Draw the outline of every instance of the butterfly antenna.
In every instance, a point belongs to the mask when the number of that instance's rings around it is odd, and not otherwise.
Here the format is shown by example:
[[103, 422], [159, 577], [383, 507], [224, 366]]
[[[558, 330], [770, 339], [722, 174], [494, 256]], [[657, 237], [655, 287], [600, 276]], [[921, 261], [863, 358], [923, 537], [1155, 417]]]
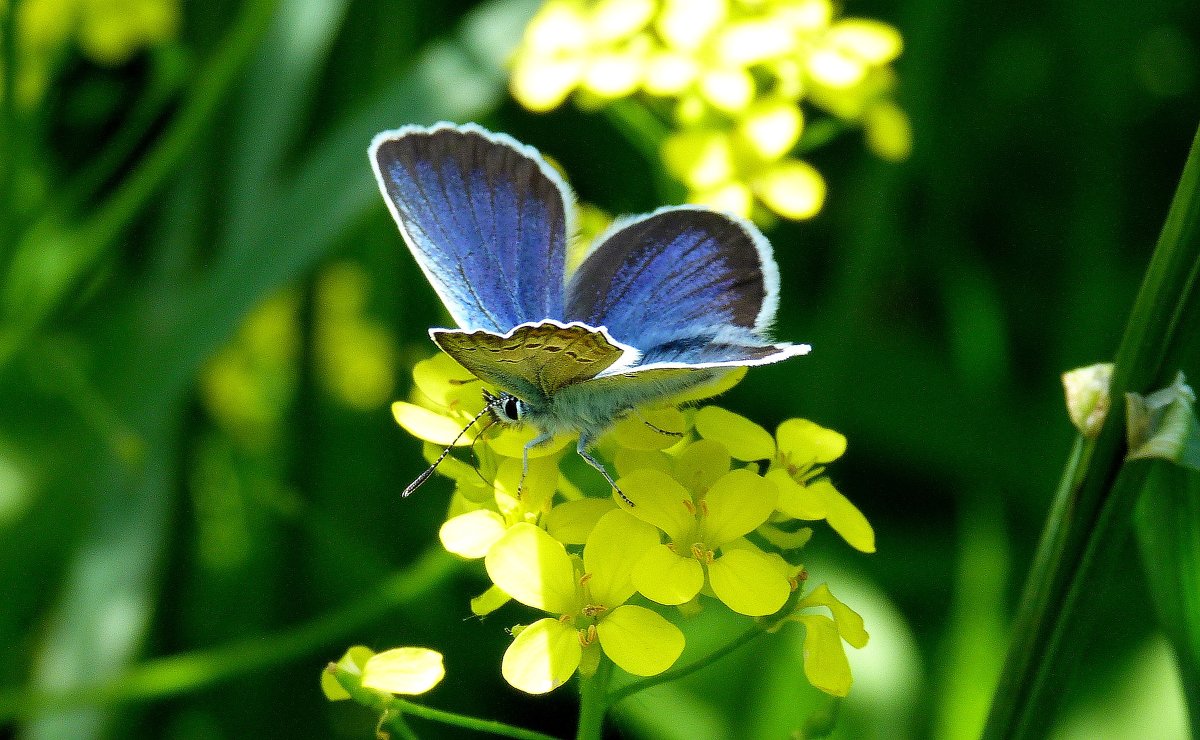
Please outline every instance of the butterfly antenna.
[[495, 485], [486, 479], [479, 470], [480, 462], [477, 452], [475, 450], [475, 444], [486, 432], [489, 429], [497, 423], [497, 420], [492, 420], [473, 438], [470, 447], [471, 452], [476, 461], [474, 469], [476, 474], [486, 487], [491, 488]]
[[487, 413], [493, 410], [491, 402], [463, 428], [450, 444], [443, 451], [435, 461], [411, 483], [404, 490], [401, 497], [407, 497], [428, 480], [434, 473], [439, 464], [444, 460], [456, 444], [479, 419]]

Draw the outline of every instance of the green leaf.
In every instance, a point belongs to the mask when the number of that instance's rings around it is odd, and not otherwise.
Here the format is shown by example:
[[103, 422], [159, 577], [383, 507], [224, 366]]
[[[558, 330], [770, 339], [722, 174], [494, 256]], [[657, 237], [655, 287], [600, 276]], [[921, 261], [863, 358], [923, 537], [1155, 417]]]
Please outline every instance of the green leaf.
[[1200, 735], [1200, 473], [1163, 461], [1150, 462], [1136, 514], [1136, 532], [1149, 587], [1161, 624], [1175, 650], [1187, 701], [1193, 735]]

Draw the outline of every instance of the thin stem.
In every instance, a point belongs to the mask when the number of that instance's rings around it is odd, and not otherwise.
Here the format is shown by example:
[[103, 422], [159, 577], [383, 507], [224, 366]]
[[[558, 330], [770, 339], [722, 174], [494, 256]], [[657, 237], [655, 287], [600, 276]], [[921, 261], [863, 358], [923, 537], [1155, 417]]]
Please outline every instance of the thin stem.
[[430, 550], [410, 568], [384, 581], [357, 601], [294, 628], [270, 635], [255, 637], [217, 648], [151, 660], [114, 679], [58, 692], [11, 691], [0, 694], [0, 724], [16, 719], [83, 706], [99, 706], [130, 701], [146, 701], [193, 691], [258, 670], [302, 657], [334, 644], [400, 607], [419, 602], [457, 571], [459, 562], [438, 549]]
[[398, 698], [391, 699], [391, 705], [397, 708], [407, 715], [448, 725], [504, 737], [516, 738], [520, 740], [555, 740], [552, 736], [535, 731], [511, 725], [495, 720], [484, 719], [450, 712], [433, 708]]
[[21, 7], [21, 0], [11, 0], [0, 16], [0, 264], [6, 262], [14, 242], [12, 226], [15, 220], [13, 191], [18, 163], [17, 129], [19, 124], [15, 92], [18, 58], [17, 49], [17, 20]]
[[1180, 325], [1200, 272], [1200, 130], [1194, 140], [1166, 220], [1118, 350], [1110, 392], [1112, 406], [1099, 437], [1082, 442], [1065, 469], [1056, 503], [1047, 523], [1014, 626], [1014, 640], [1009, 650], [985, 730], [985, 738], [1040, 737], [1048, 728], [1070, 652], [1069, 636], [1079, 631], [1074, 620], [1083, 594], [1103, 578], [1107, 554], [1116, 553], [1130, 530], [1133, 509], [1147, 467], [1143, 464], [1124, 465], [1124, 394], [1129, 390], [1144, 392], [1166, 383], [1175, 370], [1163, 364], [1188, 333]]
[[[410, 716], [478, 732], [524, 740], [557, 740], [551, 736], [500, 722], [436, 709], [363, 687], [361, 683], [361, 676], [332, 663], [326, 668], [356, 703], [382, 712], [386, 715]], [[384, 716], [380, 724], [391, 726], [394, 720], [389, 716]]]
[[663, 673], [628, 684], [612, 692], [608, 697], [608, 705], [615, 705], [632, 695], [661, 684], [682, 678], [704, 668], [747, 644], [766, 632], [768, 628], [766, 625], [756, 624], [730, 643], [685, 666], [674, 668]]
[[661, 166], [661, 146], [670, 134], [670, 130], [647, 106], [635, 99], [626, 98], [612, 101], [601, 109], [607, 119], [640, 153], [648, 165], [655, 180], [655, 187], [660, 200], [667, 202], [677, 202], [685, 199], [686, 192], [683, 186], [672, 178]]
[[600, 740], [603, 733], [604, 720], [610, 704], [608, 700], [608, 685], [611, 679], [613, 664], [606, 656], [601, 656], [596, 672], [588, 677], [580, 676], [580, 712], [575, 740]]

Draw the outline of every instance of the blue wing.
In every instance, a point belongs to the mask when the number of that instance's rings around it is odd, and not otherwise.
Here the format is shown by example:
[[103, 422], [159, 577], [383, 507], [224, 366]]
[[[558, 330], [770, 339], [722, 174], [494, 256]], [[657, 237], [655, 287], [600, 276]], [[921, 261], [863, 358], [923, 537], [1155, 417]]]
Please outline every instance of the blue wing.
[[567, 235], [572, 234], [570, 192], [562, 180], [534, 149], [471, 124], [459, 126], [444, 123], [428, 128], [411, 126], [378, 135], [371, 144], [370, 157], [381, 191], [414, 257], [455, 321], [462, 329], [504, 332], [522, 323], [563, 316], [565, 251]]
[[567, 290], [567, 319], [606, 328], [616, 340], [640, 350], [641, 356], [633, 369], [714, 367], [765, 364], [808, 352], [807, 345], [773, 344], [766, 336], [778, 305], [778, 269], [766, 239], [751, 223], [696, 206], [664, 208], [644, 216], [616, 223], [572, 275]]

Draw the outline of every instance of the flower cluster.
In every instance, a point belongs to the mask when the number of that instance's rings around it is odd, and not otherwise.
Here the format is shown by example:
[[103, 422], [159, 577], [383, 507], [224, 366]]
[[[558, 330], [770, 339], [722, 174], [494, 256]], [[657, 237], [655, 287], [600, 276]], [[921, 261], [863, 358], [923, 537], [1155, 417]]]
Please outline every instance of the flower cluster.
[[[522, 450], [536, 430], [505, 425], [482, 431], [474, 426], [458, 440], [460, 432], [483, 408], [483, 384], [443, 354], [416, 364], [412, 400], [394, 403], [394, 415], [403, 428], [426, 442], [425, 455], [432, 462], [446, 445], [472, 446], [477, 465], [447, 456], [438, 471], [455, 481], [455, 491], [439, 538], [447, 550], [465, 558], [482, 559], [493, 586], [471, 603], [474, 613], [487, 615], [512, 599], [548, 615], [512, 630], [515, 637], [503, 660], [502, 673], [510, 684], [529, 693], [544, 693], [564, 684], [575, 672], [593, 673], [603, 656], [632, 675], [653, 676], [671, 668], [684, 649], [685, 637], [677, 622], [715, 600], [743, 616], [772, 617], [771, 625], [796, 620], [806, 625], [805, 670], [812, 684], [831, 694], [846, 695], [851, 681], [842, 640], [860, 648], [868, 639], [861, 620], [822, 585], [804, 594], [799, 589], [808, 576], [796, 558], [813, 533], [806, 523], [823, 519], [858, 551], [874, 552], [874, 534], [866, 519], [824, 476], [824, 466], [844, 454], [845, 437], [801, 418], [783, 422], [775, 435], [743, 417], [713, 405], [680, 411], [678, 404], [712, 396], [739, 382], [746, 369], [734, 370], [713, 385], [654, 408], [639, 409], [618, 422], [599, 442], [599, 451], [615, 471], [620, 494], [590, 496], [560, 470], [559, 463], [574, 450], [565, 436], [530, 452], [529, 469], [522, 480]], [[578, 478], [586, 486], [601, 483], [599, 475]], [[828, 610], [830, 616], [810, 612], [814, 607]]]
[[[74, 38], [83, 54], [95, 63], [111, 66], [123, 63], [141, 49], [171, 39], [176, 35], [180, 18], [179, 0], [24, 0], [18, 4], [17, 26], [18, 44], [22, 56], [15, 88], [16, 98], [23, 106], [30, 107], [41, 98], [52, 76], [52, 68], [64, 47]], [[0, 15], [8, 11], [8, 3], [0, 3]]]
[[[822, 207], [826, 184], [817, 170], [793, 154], [848, 126], [863, 126], [868, 146], [884, 159], [904, 160], [912, 145], [907, 116], [893, 101], [894, 75], [890, 65], [902, 51], [902, 40], [895, 28], [875, 20], [836, 17], [831, 0], [548, 0], [528, 26], [513, 63], [511, 90], [516, 99], [533, 112], [555, 108], [574, 92], [579, 103], [594, 106], [637, 95], [671, 131], [660, 146], [664, 166], [688, 188], [689, 200], [743, 216], [755, 215], [757, 202], [786, 219], [812, 218]], [[806, 124], [804, 102], [818, 118]], [[813, 135], [798, 147], [807, 128]]]

